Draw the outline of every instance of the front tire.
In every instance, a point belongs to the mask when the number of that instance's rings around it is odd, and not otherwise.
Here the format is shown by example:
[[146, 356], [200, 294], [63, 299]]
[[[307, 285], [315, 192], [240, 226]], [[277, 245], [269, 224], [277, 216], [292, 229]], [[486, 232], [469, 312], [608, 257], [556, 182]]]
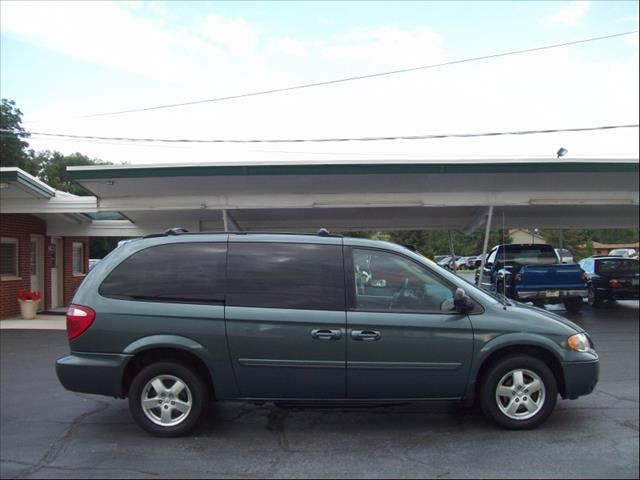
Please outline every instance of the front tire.
[[185, 435], [196, 425], [202, 413], [207, 396], [207, 390], [201, 378], [192, 370], [183, 364], [169, 361], [154, 363], [144, 368], [134, 377], [129, 393], [129, 405], [131, 414], [138, 425], [151, 434], [161, 437], [176, 437]]
[[480, 395], [481, 407], [485, 415], [499, 425], [506, 429], [519, 430], [536, 428], [543, 423], [554, 410], [557, 399], [557, 385], [554, 375], [546, 364], [537, 358], [529, 356], [510, 356], [501, 360], [491, 367], [482, 380]]

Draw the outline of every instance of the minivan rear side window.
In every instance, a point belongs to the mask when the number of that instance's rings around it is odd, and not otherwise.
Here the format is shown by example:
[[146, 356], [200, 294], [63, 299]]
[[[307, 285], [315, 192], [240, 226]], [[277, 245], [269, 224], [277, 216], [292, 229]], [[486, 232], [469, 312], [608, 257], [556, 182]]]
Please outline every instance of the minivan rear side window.
[[338, 245], [242, 242], [229, 244], [227, 291], [227, 305], [232, 306], [292, 309], [334, 310], [345, 310], [344, 276], [342, 247]]
[[199, 243], [184, 243], [168, 244], [151, 247], [135, 253], [121, 263], [108, 275], [99, 288], [99, 292], [102, 296], [128, 300], [194, 303], [224, 303], [226, 255], [226, 243]]

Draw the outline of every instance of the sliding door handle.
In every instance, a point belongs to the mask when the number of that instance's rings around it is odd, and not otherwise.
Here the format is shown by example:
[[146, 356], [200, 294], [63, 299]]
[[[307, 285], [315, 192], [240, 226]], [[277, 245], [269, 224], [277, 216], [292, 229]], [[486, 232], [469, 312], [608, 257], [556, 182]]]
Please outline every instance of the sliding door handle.
[[336, 340], [341, 338], [341, 330], [325, 329], [313, 329], [311, 333], [312, 338], [320, 340]]
[[353, 330], [351, 333], [351, 338], [356, 341], [376, 341], [381, 338], [381, 334], [379, 331], [369, 330]]

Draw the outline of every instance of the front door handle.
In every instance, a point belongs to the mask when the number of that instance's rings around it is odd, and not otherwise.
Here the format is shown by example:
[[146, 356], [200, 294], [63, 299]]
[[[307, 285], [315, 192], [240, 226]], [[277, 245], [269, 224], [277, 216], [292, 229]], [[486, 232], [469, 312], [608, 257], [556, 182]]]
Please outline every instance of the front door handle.
[[312, 338], [320, 340], [336, 340], [341, 338], [341, 330], [325, 329], [313, 329], [311, 333]]
[[376, 341], [380, 339], [381, 335], [379, 331], [367, 330], [352, 330], [351, 334], [351, 338], [356, 341]]

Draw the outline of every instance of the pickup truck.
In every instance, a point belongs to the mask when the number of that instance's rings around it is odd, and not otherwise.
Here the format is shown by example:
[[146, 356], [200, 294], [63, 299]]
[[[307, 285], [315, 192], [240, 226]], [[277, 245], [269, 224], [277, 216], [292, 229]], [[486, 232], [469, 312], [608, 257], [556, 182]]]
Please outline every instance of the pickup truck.
[[[574, 313], [578, 312], [582, 307], [583, 301], [588, 295], [587, 280], [585, 272], [577, 264], [561, 264], [552, 246], [544, 244], [511, 244], [495, 246], [490, 252], [484, 269], [481, 287], [490, 291], [500, 293], [512, 299], [524, 302], [530, 301], [538, 307], [542, 307], [546, 304], [554, 304], [563, 303], [567, 311]], [[479, 270], [476, 270], [476, 285], [479, 281]]]

